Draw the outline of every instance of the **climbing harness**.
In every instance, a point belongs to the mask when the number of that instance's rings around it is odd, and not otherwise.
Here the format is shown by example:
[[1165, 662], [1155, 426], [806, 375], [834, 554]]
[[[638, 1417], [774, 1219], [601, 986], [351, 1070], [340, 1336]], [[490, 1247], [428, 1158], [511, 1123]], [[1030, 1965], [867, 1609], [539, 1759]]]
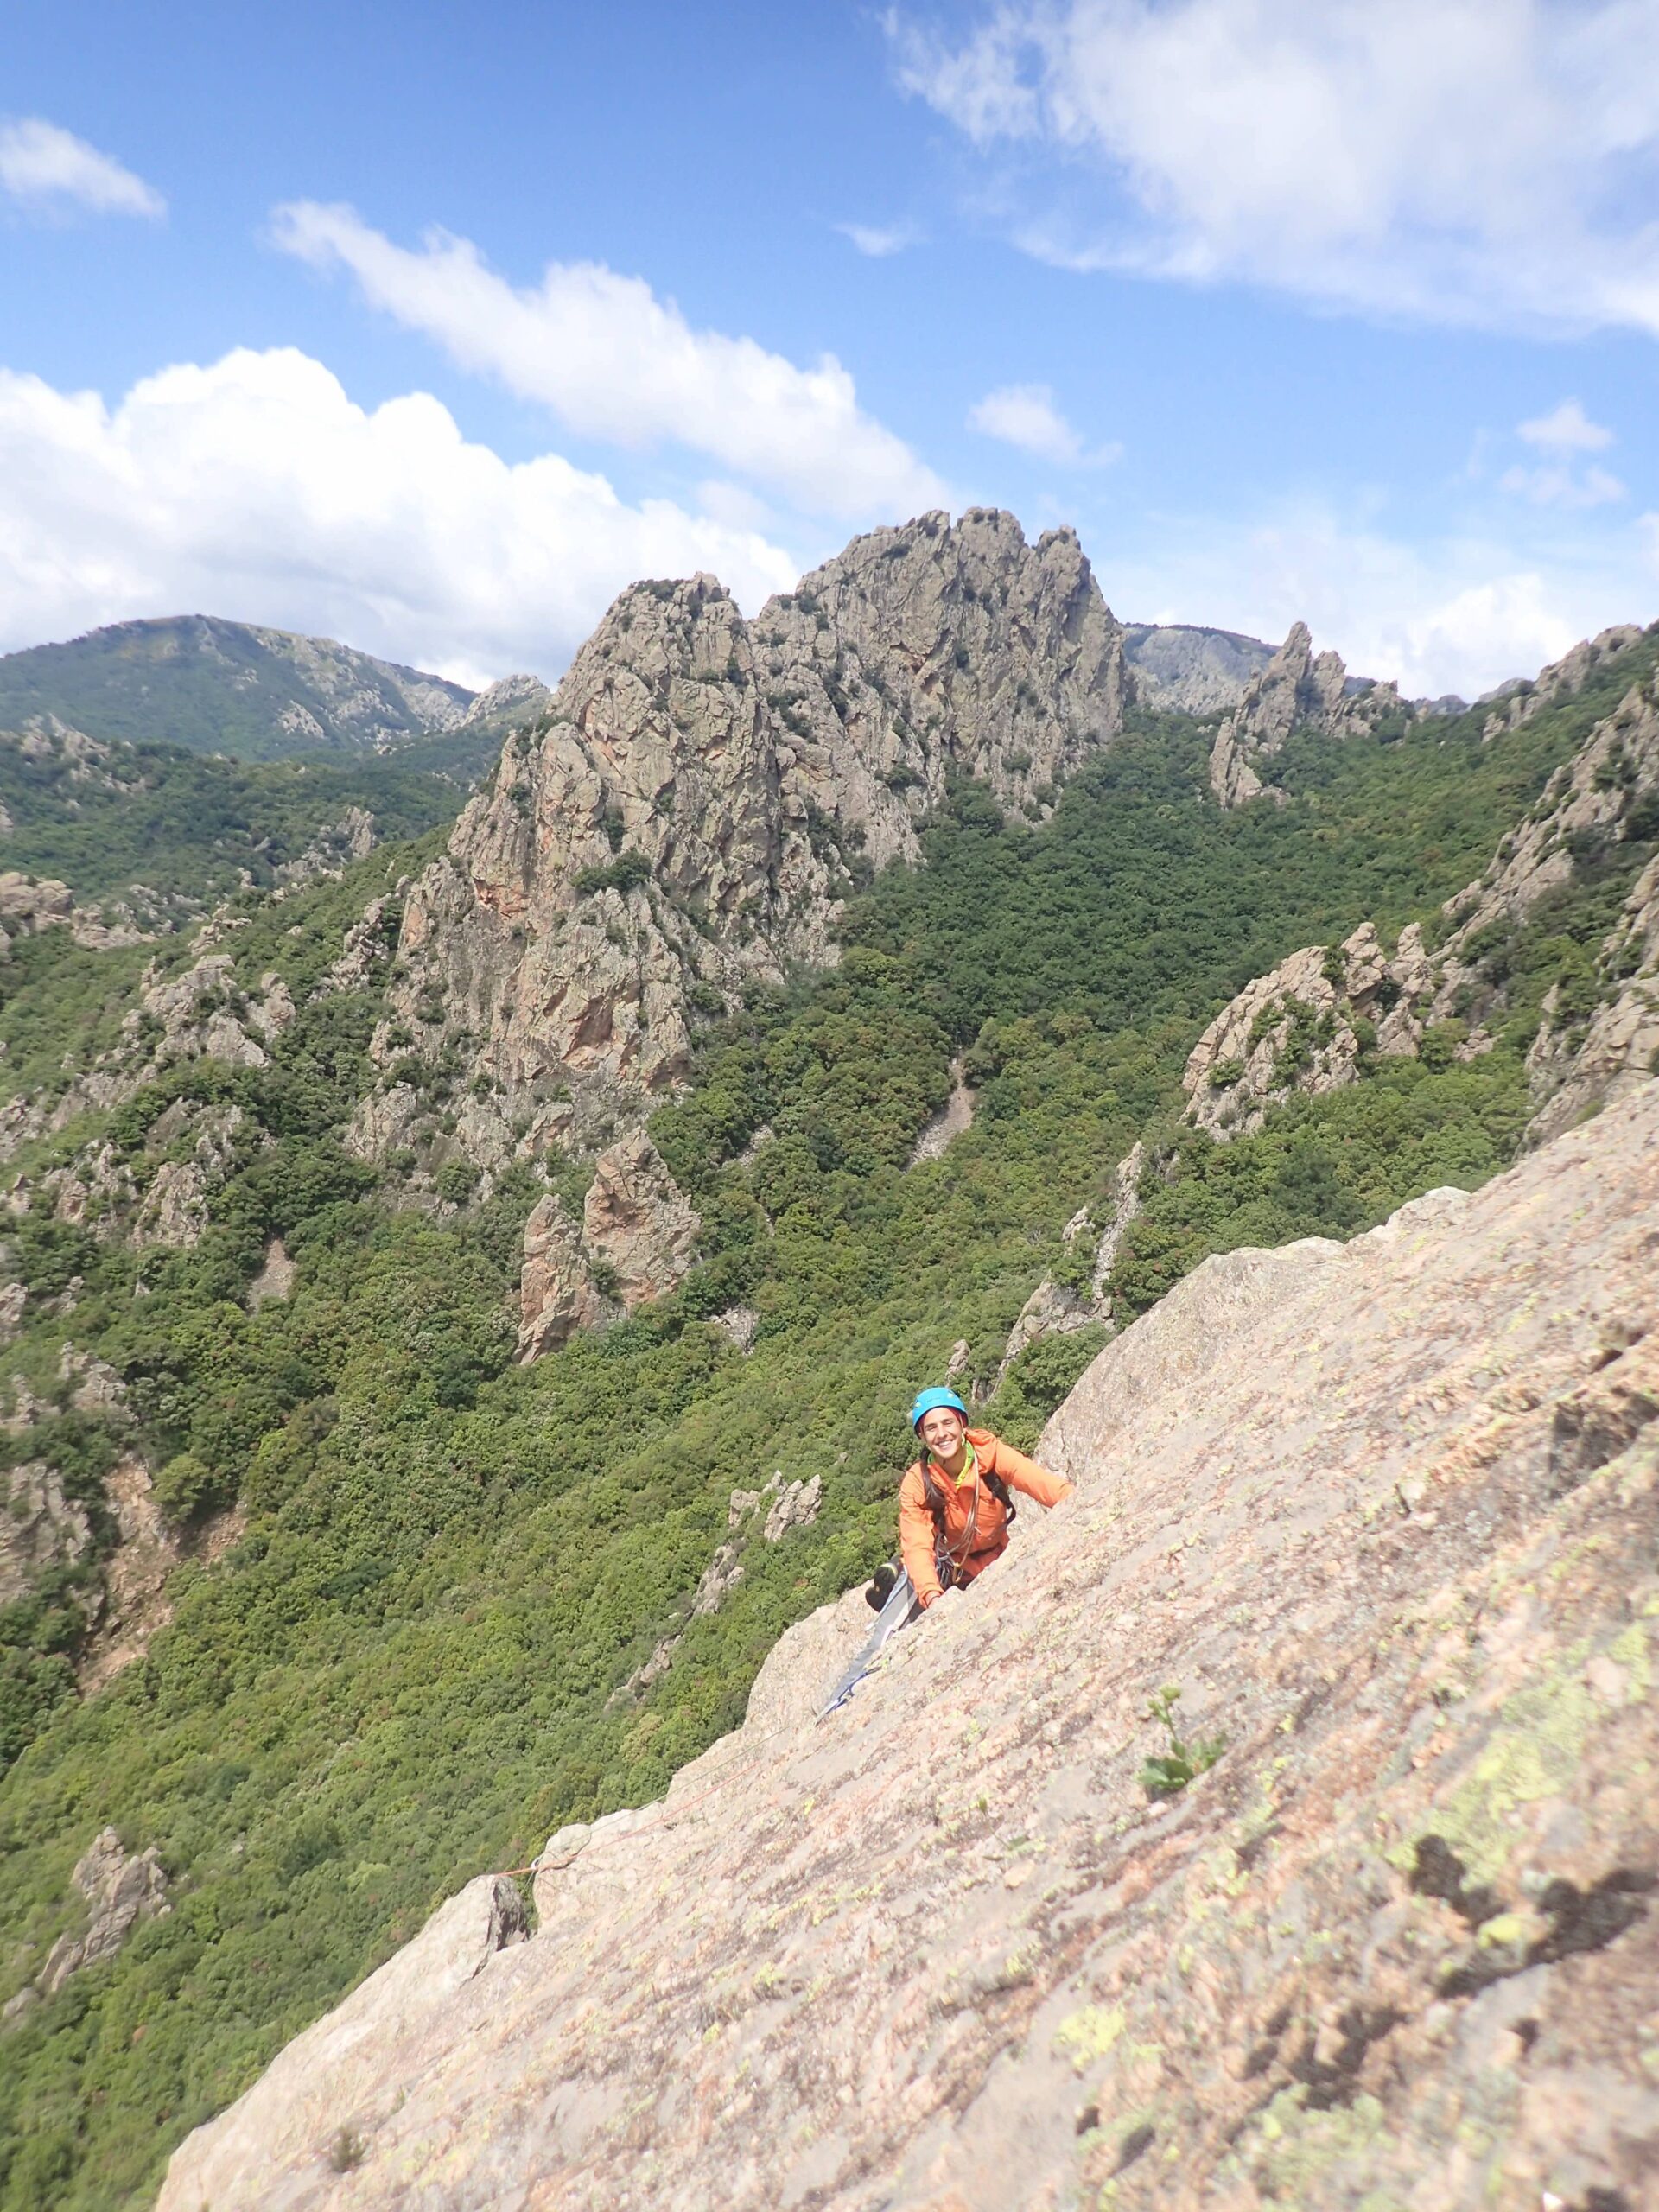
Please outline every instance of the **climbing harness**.
[[1002, 1533], [1003, 1542], [1015, 1519], [1017, 1510], [1008, 1485], [1003, 1478], [980, 1466], [977, 1452], [970, 1444], [967, 1447], [973, 1458], [975, 1474], [975, 1493], [960, 1550], [953, 1552], [944, 1531], [944, 1496], [933, 1475], [931, 1453], [924, 1447], [920, 1467], [925, 1498], [935, 1527], [935, 1566], [942, 1592], [971, 1578], [963, 1571], [982, 1548], [976, 1545], [981, 1484], [1001, 1503], [1005, 1517]]

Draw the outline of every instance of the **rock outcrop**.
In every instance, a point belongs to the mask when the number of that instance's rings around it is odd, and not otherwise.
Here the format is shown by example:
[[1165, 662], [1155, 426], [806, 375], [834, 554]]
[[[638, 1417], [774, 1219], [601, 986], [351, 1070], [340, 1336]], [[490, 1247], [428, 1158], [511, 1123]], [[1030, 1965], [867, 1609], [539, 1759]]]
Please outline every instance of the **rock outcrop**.
[[409, 890], [390, 1015], [372, 1048], [390, 1080], [451, 1050], [486, 1084], [471, 1136], [480, 1157], [594, 1144], [643, 1113], [688, 1070], [694, 1019], [732, 1003], [747, 979], [779, 979], [788, 962], [833, 960], [832, 925], [848, 882], [868, 868], [916, 851], [916, 822], [957, 775], [978, 777], [1004, 804], [1043, 811], [1059, 781], [1121, 726], [1124, 687], [1122, 637], [1071, 532], [1051, 532], [1031, 547], [1009, 515], [972, 510], [956, 525], [940, 513], [860, 539], [748, 623], [714, 578], [638, 584], [622, 594], [579, 652], [545, 714], [509, 740], [493, 783], [464, 812], [447, 854]]
[[73, 1884], [87, 1907], [88, 1924], [81, 1936], [60, 1937], [52, 1948], [35, 1982], [42, 1995], [52, 1995], [75, 1973], [113, 1955], [139, 1921], [163, 1915], [172, 1910], [167, 1899], [168, 1881], [155, 1847], [129, 1857], [115, 1829], [107, 1827], [99, 1834], [73, 1869]]
[[[1491, 1046], [1491, 1022], [1505, 1004], [1505, 941], [1550, 893], [1565, 891], [1585, 869], [1614, 867], [1626, 853], [1635, 878], [1617, 922], [1597, 952], [1594, 977], [1573, 992], [1552, 986], [1529, 1058], [1535, 1142], [1659, 1073], [1659, 855], [1641, 862], [1659, 839], [1659, 665], [1649, 663], [1612, 711], [1597, 722], [1573, 758], [1557, 770], [1524, 823], [1503, 838], [1484, 874], [1446, 904], [1444, 941], [1431, 953], [1417, 925], [1407, 926], [1389, 955], [1368, 922], [1336, 948], [1306, 947], [1245, 988], [1211, 1022], [1190, 1057], [1184, 1077], [1187, 1121], [1220, 1140], [1258, 1128], [1267, 1110], [1299, 1090], [1314, 1096], [1355, 1080], [1363, 1051], [1407, 1057], [1419, 1054], [1430, 1031], [1440, 1027], [1456, 1057], [1468, 1058]], [[1570, 690], [1580, 689], [1586, 672], [1628, 652], [1646, 633], [1615, 632], [1586, 648]]]
[[1191, 1053], [1183, 1076], [1186, 1122], [1221, 1141], [1259, 1128], [1268, 1110], [1297, 1091], [1317, 1096], [1356, 1080], [1363, 1040], [1384, 1056], [1414, 1055], [1444, 979], [1424, 950], [1421, 929], [1413, 924], [1402, 931], [1395, 954], [1388, 956], [1369, 922], [1351, 934], [1333, 957], [1319, 947], [1304, 948], [1246, 987], [1210, 1024]]
[[520, 1292], [519, 1357], [530, 1360], [563, 1343], [575, 1330], [599, 1324], [617, 1306], [630, 1313], [677, 1286], [692, 1265], [701, 1223], [642, 1128], [600, 1154], [584, 1200], [580, 1232], [554, 1192], [539, 1200], [527, 1224]]
[[1267, 791], [1281, 800], [1258, 772], [1261, 764], [1278, 754], [1295, 728], [1310, 727], [1337, 739], [1376, 726], [1386, 718], [1397, 718], [1402, 725], [1422, 709], [1402, 700], [1394, 683], [1360, 682], [1350, 678], [1341, 656], [1330, 651], [1314, 656], [1308, 626], [1298, 620], [1276, 653], [1245, 684], [1237, 706], [1219, 728], [1211, 749], [1209, 781], [1222, 806], [1235, 809]]
[[[1281, 2204], [1503, 2212], [1645, 2202], [1659, 2150], [1659, 2095], [1647, 2059], [1659, 1944], [1656, 1535], [1659, 1534], [1659, 1085], [1647, 1085], [1473, 1195], [1433, 1195], [1360, 1239], [1211, 1260], [1103, 1351], [1052, 1423], [1039, 1455], [1076, 1478], [1079, 1495], [1049, 1518], [1023, 1512], [1007, 1558], [890, 1644], [885, 1664], [829, 1722], [809, 1718], [868, 1618], [856, 1591], [788, 1633], [756, 1681], [747, 1726], [682, 1771], [661, 1803], [562, 1832], [540, 1862], [536, 1936], [501, 1948], [512, 1904], [486, 1877], [173, 2158], [161, 2212], [376, 2206], [831, 2207], [858, 2212], [1109, 2203], [1122, 2212]], [[1143, 1763], [1171, 1750], [1147, 1700], [1166, 1684], [1219, 1762], [1170, 1796], [1149, 1790]]]

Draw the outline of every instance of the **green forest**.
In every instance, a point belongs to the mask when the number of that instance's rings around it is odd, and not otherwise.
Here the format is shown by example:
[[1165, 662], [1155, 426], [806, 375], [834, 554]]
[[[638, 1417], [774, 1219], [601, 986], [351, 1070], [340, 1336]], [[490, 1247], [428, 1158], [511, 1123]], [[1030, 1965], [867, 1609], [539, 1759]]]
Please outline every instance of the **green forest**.
[[[544, 1185], [528, 1167], [436, 1214], [407, 1204], [399, 1167], [352, 1159], [340, 1129], [369, 1080], [373, 992], [307, 998], [364, 906], [423, 864], [438, 831], [275, 903], [245, 892], [231, 948], [245, 983], [275, 968], [302, 1008], [260, 1070], [199, 1062], [24, 1150], [14, 1166], [34, 1178], [99, 1136], [142, 1185], [167, 1154], [151, 1137], [180, 1096], [239, 1105], [235, 1166], [199, 1245], [147, 1253], [32, 1214], [8, 1232], [28, 1306], [6, 1370], [56, 1410], [6, 1448], [48, 1458], [93, 1516], [94, 1554], [0, 1612], [0, 1998], [22, 1984], [69, 1920], [70, 1868], [101, 1825], [162, 1854], [172, 1907], [11, 2031], [0, 2064], [0, 2212], [97, 2211], [147, 2202], [170, 2149], [477, 1872], [524, 1863], [556, 1825], [658, 1796], [677, 1768], [740, 1720], [754, 1672], [784, 1627], [859, 1580], [893, 1548], [907, 1399], [963, 1338], [988, 1381], [1028, 1293], [1067, 1261], [1059, 1231], [1079, 1206], [1103, 1205], [1129, 1146], [1146, 1142], [1145, 1203], [1109, 1285], [1122, 1318], [1142, 1312], [1209, 1252], [1313, 1234], [1350, 1236], [1436, 1184], [1475, 1185], [1515, 1157], [1527, 1116], [1524, 1055], [1550, 984], [1577, 982], [1649, 844], [1587, 858], [1573, 884], [1508, 943], [1498, 1044], [1481, 1058], [1366, 1059], [1351, 1088], [1286, 1105], [1255, 1135], [1218, 1146], [1181, 1123], [1179, 1075], [1201, 1028], [1239, 987], [1300, 945], [1332, 944], [1368, 918], [1389, 938], [1469, 882], [1611, 702], [1611, 680], [1484, 745], [1484, 710], [1337, 744], [1305, 734], [1274, 764], [1286, 801], [1221, 813], [1205, 783], [1210, 727], [1144, 712], [1067, 787], [1051, 821], [1034, 825], [964, 782], [926, 830], [922, 865], [892, 869], [849, 901], [840, 965], [705, 1023], [694, 1081], [651, 1125], [658, 1148], [704, 1218], [701, 1262], [671, 1296], [527, 1368], [512, 1361], [523, 1221]], [[74, 1689], [99, 1552], [114, 1540], [102, 1479], [130, 1443], [143, 1446], [181, 1531], [239, 1514], [228, 1554], [175, 1571], [171, 1624], [95, 1698]], [[79, 951], [61, 931], [13, 944], [0, 969], [4, 1084], [62, 1083], [114, 1033], [145, 955]], [[746, 1554], [747, 1576], [715, 1614], [688, 1618], [734, 1491], [773, 1474], [823, 1476], [817, 1523]], [[1027, 1447], [1104, 1338], [1098, 1326], [1033, 1344], [983, 1409], [987, 1423]], [[976, 1090], [974, 1125], [934, 1161], [905, 1164], [960, 1058]], [[67, 1339], [118, 1370], [126, 1402], [93, 1414], [68, 1408], [59, 1352]], [[246, 1290], [275, 1235], [299, 1264], [291, 1294], [250, 1310]], [[661, 1637], [684, 1628], [672, 1665], [642, 1692], [629, 1684]], [[713, 1318], [740, 1301], [760, 1316], [747, 1356]]]
[[246, 883], [264, 890], [350, 807], [372, 812], [381, 838], [405, 839], [453, 816], [463, 793], [457, 783], [400, 753], [395, 764], [372, 760], [340, 765], [298, 762], [254, 766], [159, 742], [134, 746], [110, 740], [89, 764], [58, 751], [30, 753], [15, 733], [0, 729], [0, 803], [11, 825], [3, 836], [7, 869], [67, 883], [79, 902], [93, 906], [141, 885], [154, 906], [199, 906]]

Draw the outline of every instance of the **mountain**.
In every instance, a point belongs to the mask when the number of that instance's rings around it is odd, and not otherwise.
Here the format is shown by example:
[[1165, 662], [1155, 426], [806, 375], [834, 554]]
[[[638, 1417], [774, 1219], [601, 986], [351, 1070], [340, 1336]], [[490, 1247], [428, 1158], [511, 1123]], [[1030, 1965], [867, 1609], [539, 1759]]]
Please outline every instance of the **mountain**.
[[[972, 509], [955, 525], [941, 512], [861, 538], [748, 622], [715, 578], [640, 584], [622, 594], [574, 661], [544, 716], [507, 744], [492, 787], [469, 804], [449, 845], [406, 900], [390, 1020], [372, 1048], [383, 1067], [458, 1051], [474, 1081], [460, 1134], [468, 1154], [492, 1166], [642, 1113], [688, 1072], [695, 1011], [734, 1007], [747, 984], [779, 982], [791, 963], [828, 965], [844, 894], [879, 868], [919, 855], [918, 824], [963, 778], [1038, 821], [1052, 811], [1061, 783], [1122, 728], [1124, 684], [1121, 634], [1072, 532], [1052, 531], [1031, 547], [1011, 515]], [[419, 1109], [408, 1083], [363, 1126], [368, 1149], [404, 1141]]]
[[[475, 695], [446, 679], [379, 660], [334, 642], [200, 615], [118, 623], [64, 644], [44, 645], [0, 657], [0, 728], [17, 728], [48, 715], [97, 739], [137, 744], [162, 742], [252, 761], [356, 756], [416, 748], [421, 755], [411, 765], [448, 767], [478, 756], [467, 724]], [[482, 733], [499, 744], [498, 721]]]
[[760, 1669], [745, 1720], [642, 1807], [559, 1828], [537, 1855], [533, 1936], [515, 1883], [485, 1872], [173, 2158], [157, 2212], [547, 2202], [594, 2208], [1109, 2204], [1125, 2212], [1189, 2212], [1219, 2202], [1469, 2207], [1641, 2203], [1659, 2124], [1641, 2041], [1659, 1961], [1659, 1802], [1644, 1780], [1659, 1750], [1649, 1598], [1659, 1481], [1659, 1340], [1650, 1255], [1659, 1222], [1659, 1084], [1471, 1196], [1435, 1190], [1367, 1234], [1213, 1258], [1099, 1355], [1046, 1428], [1039, 1454], [1078, 1488], [1051, 1517], [1025, 1507], [1009, 1556], [889, 1644], [886, 1666], [825, 1720], [817, 1709], [869, 1622], [857, 1590], [791, 1629]]
[[1236, 632], [1184, 624], [1156, 625], [1126, 624], [1124, 630], [1125, 658], [1133, 674], [1138, 699], [1149, 707], [1203, 716], [1236, 707], [1249, 679], [1266, 667], [1274, 650], [1262, 640]]
[[[197, 918], [137, 942], [90, 912], [96, 869], [132, 906], [126, 860], [77, 858], [75, 806], [100, 848], [113, 836], [127, 757], [45, 731], [60, 868], [5, 880], [0, 946], [0, 2206], [105, 2212], [148, 2202], [172, 2149], [417, 1935], [436, 1904], [492, 1877], [392, 1972], [417, 2027], [423, 1986], [490, 1959], [520, 1910], [491, 1871], [524, 1866], [552, 1834], [610, 1929], [601, 1893], [628, 1816], [679, 1786], [675, 1816], [829, 1669], [892, 1541], [917, 1382], [950, 1373], [982, 1419], [1022, 1449], [1065, 1407], [1103, 1481], [1067, 1523], [1065, 1592], [1034, 1612], [1010, 1562], [1007, 1663], [1019, 1711], [963, 1726], [962, 1647], [922, 1639], [894, 1673], [906, 1692], [903, 1756], [885, 1720], [852, 1795], [825, 1769], [821, 1832], [785, 1755], [763, 1788], [814, 1866], [825, 1848], [882, 1881], [885, 1822], [901, 1859], [898, 1948], [861, 1874], [796, 1910], [755, 1796], [711, 1799], [785, 1916], [733, 1937], [741, 1989], [679, 1916], [694, 1891], [715, 1913], [728, 1861], [664, 1858], [640, 1903], [702, 1978], [694, 2018], [666, 1951], [644, 2015], [609, 2009], [631, 1934], [591, 1981], [597, 2050], [635, 2018], [664, 2079], [748, 2034], [746, 1991], [783, 2006], [791, 1944], [842, 1943], [854, 2022], [912, 1948], [929, 1951], [880, 2050], [896, 2081], [942, 2080], [965, 2109], [996, 2059], [1043, 2160], [1058, 2139], [1122, 2191], [1171, 2183], [1178, 2125], [1207, 2175], [1228, 2130], [1282, 2200], [1433, 2101], [1434, 2065], [1486, 2064], [1494, 2015], [1423, 2002], [1422, 1979], [1500, 1963], [1501, 2020], [1579, 2035], [1571, 1976], [1622, 1971], [1641, 1896], [1582, 1848], [1578, 1770], [1554, 1764], [1606, 1713], [1628, 1717], [1637, 1651], [1603, 1637], [1605, 1590], [1643, 1588], [1612, 1524], [1547, 1522], [1600, 1498], [1594, 1455], [1640, 1411], [1647, 1337], [1631, 1263], [1649, 1205], [1657, 630], [1580, 651], [1572, 682], [1541, 682], [1471, 712], [1332, 715], [1288, 660], [1242, 741], [1262, 790], [1224, 806], [1211, 780], [1217, 720], [1131, 698], [1122, 636], [1068, 532], [1028, 543], [1011, 517], [931, 518], [855, 542], [747, 622], [710, 578], [642, 584], [625, 594], [456, 822], [376, 845], [348, 816]], [[1400, 1895], [1393, 1834], [1344, 1853], [1441, 1756], [1489, 1601], [1456, 1578], [1494, 1570], [1494, 1659], [1522, 1666], [1535, 1641], [1584, 1668], [1546, 1710], [1532, 1684], [1483, 1674], [1470, 1726], [1535, 1721], [1560, 1824], [1538, 1830], [1518, 1888], [1466, 1805]], [[1124, 1971], [1192, 2010], [1156, 2078], [1081, 1891], [1011, 1943], [1039, 1947], [1030, 1981], [973, 1947], [976, 1916], [1041, 1905], [1048, 1847], [1079, 1879], [1087, 1846], [1135, 1941]], [[1160, 1822], [1128, 1774], [1166, 1736], [1133, 1717], [1179, 1681], [1202, 1736], [1228, 1738], [1222, 1764]], [[323, 2038], [340, 2061], [322, 2166], [296, 2189], [379, 2190], [379, 2108], [348, 2086], [349, 2020]], [[1612, 2153], [1586, 2146], [1550, 2087], [1528, 2111], [1584, 2204], [1626, 2183]], [[1611, 1981], [1580, 2110], [1648, 2095]], [[770, 2115], [772, 2075], [813, 2069], [785, 2012], [729, 2096]], [[993, 1827], [914, 1761], [1014, 1761], [984, 1770]], [[548, 2082], [569, 2136], [608, 2094], [599, 2075]], [[868, 2125], [912, 2154], [875, 2068]], [[1561, 1536], [1555, 1563], [1517, 1564], [1493, 1547]], [[1077, 2100], [1050, 2126], [1055, 2034]], [[1586, 1327], [1586, 1281], [1604, 1340], [1569, 1385]], [[1211, 1958], [1187, 1929], [1270, 1944]], [[234, 771], [303, 791], [297, 765]], [[510, 2012], [496, 2017], [511, 2069], [521, 2063]]]

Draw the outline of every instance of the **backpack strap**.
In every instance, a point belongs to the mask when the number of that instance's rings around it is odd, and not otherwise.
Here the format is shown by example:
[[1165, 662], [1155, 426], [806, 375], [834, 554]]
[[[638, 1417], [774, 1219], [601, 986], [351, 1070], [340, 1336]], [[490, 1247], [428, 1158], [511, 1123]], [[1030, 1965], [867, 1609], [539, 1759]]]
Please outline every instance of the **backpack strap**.
[[[933, 1474], [931, 1452], [924, 1446], [919, 1465], [925, 1502], [936, 1529], [935, 1564], [942, 1588], [949, 1588], [959, 1577], [959, 1562], [951, 1555], [944, 1531], [944, 1497]], [[1005, 1516], [1005, 1527], [1011, 1527], [1018, 1511], [1006, 1479], [980, 1466], [979, 1480], [1001, 1504]], [[973, 1529], [969, 1524], [970, 1550], [970, 1556]]]

